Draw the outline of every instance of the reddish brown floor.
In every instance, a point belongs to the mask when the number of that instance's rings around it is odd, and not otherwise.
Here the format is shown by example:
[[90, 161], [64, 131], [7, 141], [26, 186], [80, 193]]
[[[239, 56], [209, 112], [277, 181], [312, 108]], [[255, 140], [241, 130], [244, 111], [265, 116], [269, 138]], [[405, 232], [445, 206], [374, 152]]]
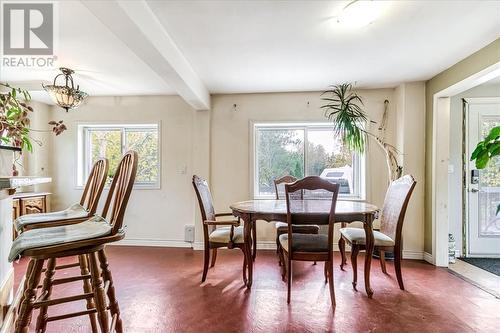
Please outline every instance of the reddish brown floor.
[[[204, 284], [200, 284], [203, 252], [188, 249], [128, 247], [107, 247], [126, 333], [127, 332], [322, 332], [328, 331], [349, 332], [497, 332], [500, 319], [500, 300], [449, 273], [446, 269], [437, 268], [420, 261], [404, 261], [403, 272], [407, 291], [401, 291], [397, 286], [392, 263], [388, 263], [389, 277], [381, 273], [378, 261], [374, 260], [372, 270], [372, 286], [375, 292], [373, 299], [368, 299], [364, 291], [355, 292], [351, 285], [351, 265], [343, 272], [335, 265], [335, 285], [337, 304], [335, 312], [331, 311], [328, 288], [324, 283], [322, 264], [298, 263], [294, 265], [294, 276], [291, 305], [286, 305], [286, 284], [282, 282], [274, 251], [259, 251], [256, 262], [253, 287], [249, 292], [243, 285], [241, 274], [242, 255], [238, 250], [220, 251], [215, 268], [209, 270], [208, 279]], [[89, 332], [88, 317], [79, 317], [48, 324], [48, 332]], [[49, 315], [84, 309], [83, 302], [49, 308]], [[80, 291], [80, 283], [56, 287], [55, 295], [71, 295]], [[16, 280], [20, 280], [27, 263], [22, 261], [16, 265]], [[363, 287], [363, 277], [361, 273], [359, 285]], [[62, 274], [68, 275], [73, 273], [68, 270]]]

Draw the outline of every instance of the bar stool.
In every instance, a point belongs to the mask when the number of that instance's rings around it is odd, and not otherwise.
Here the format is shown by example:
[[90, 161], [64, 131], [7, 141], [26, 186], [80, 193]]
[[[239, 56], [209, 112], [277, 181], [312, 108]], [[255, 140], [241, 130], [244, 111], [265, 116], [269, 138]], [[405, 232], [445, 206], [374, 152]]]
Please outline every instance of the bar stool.
[[[114, 177], [103, 209], [102, 216], [95, 216], [81, 223], [29, 230], [21, 234], [13, 243], [9, 257], [10, 262], [21, 256], [30, 258], [25, 281], [24, 290], [15, 327], [15, 333], [27, 333], [30, 325], [33, 309], [41, 309], [36, 325], [36, 332], [46, 332], [47, 322], [85, 315], [89, 315], [91, 322], [97, 317], [101, 332], [123, 332], [122, 324], [111, 273], [105, 252], [105, 244], [123, 239], [126, 233], [122, 227], [124, 215], [136, 175], [138, 158], [136, 152], [130, 151], [124, 155], [118, 166]], [[54, 279], [56, 259], [76, 255], [89, 261], [89, 269], [77, 276]], [[79, 281], [90, 281], [92, 286], [90, 291], [77, 295], [55, 299], [51, 299], [52, 287], [57, 284]], [[80, 300], [87, 300], [87, 310], [49, 317], [47, 307]], [[47, 267], [39, 297], [36, 291], [41, 278], [43, 264], [47, 260]], [[108, 309], [111, 315], [111, 324], [108, 315]], [[93, 327], [93, 332], [98, 331]]]
[[31, 229], [56, 226], [77, 223], [89, 218], [94, 215], [107, 178], [109, 166], [108, 160], [104, 158], [98, 160], [93, 166], [90, 174], [87, 180], [80, 202], [69, 207], [65, 210], [47, 213], [31, 214], [23, 215], [17, 218], [14, 222], [15, 229], [19, 233]]
[[[79, 203], [75, 203], [65, 210], [47, 213], [22, 215], [13, 222], [18, 235], [26, 230], [51, 227], [73, 224], [82, 222], [92, 217], [95, 213], [107, 178], [109, 167], [109, 163], [107, 159], [103, 158], [94, 163], [87, 181]], [[80, 270], [83, 275], [88, 274], [88, 259], [84, 256], [78, 256], [78, 261], [73, 263], [53, 267], [53, 270], [58, 270], [71, 268], [80, 266]], [[87, 293], [91, 291], [91, 286], [88, 280], [84, 280], [83, 290]], [[91, 321], [93, 330], [97, 330], [97, 325], [95, 318]], [[43, 272], [47, 271], [47, 267], [41, 271]], [[91, 301], [87, 306], [92, 307]]]

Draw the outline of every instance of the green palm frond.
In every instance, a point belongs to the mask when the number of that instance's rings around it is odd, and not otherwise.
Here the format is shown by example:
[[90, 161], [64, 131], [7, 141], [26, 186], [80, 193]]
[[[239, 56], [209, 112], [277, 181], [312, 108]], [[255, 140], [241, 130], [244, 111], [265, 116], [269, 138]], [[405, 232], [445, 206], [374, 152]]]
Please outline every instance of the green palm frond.
[[332, 86], [331, 89], [324, 91], [321, 96], [326, 95], [330, 97], [321, 97], [327, 103], [320, 108], [325, 109], [325, 116], [333, 123], [335, 135], [339, 135], [344, 145], [351, 149], [363, 154], [367, 135], [363, 127], [368, 118], [360, 105], [363, 105], [361, 97], [352, 91], [352, 84], [347, 83]]

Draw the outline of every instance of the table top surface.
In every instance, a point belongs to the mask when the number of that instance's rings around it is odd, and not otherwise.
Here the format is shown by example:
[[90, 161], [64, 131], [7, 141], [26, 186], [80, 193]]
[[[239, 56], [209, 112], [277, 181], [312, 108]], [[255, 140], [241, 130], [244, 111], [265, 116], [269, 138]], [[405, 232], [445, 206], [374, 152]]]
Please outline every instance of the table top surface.
[[[232, 210], [244, 213], [272, 214], [282, 214], [286, 215], [287, 209], [285, 200], [251, 200], [234, 203], [230, 207]], [[322, 214], [329, 214], [331, 206], [331, 200], [291, 200], [291, 210], [293, 213]], [[368, 203], [356, 201], [348, 201], [338, 200], [336, 206], [336, 215], [351, 214], [374, 214], [378, 211], [378, 207]]]
[[12, 189], [24, 186], [28, 186], [45, 183], [50, 183], [53, 179], [49, 177], [33, 176], [0, 176], [0, 190], [5, 189]]

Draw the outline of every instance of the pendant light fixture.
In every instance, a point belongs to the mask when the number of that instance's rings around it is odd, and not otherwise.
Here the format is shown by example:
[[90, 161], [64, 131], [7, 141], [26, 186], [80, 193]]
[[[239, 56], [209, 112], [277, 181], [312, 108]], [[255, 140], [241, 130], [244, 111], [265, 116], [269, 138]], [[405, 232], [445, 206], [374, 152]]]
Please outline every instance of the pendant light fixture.
[[[74, 74], [74, 71], [68, 68], [61, 67], [60, 70], [62, 73], [56, 76], [52, 85], [46, 85], [42, 84], [43, 88], [48, 92], [54, 102], [62, 108], [67, 112], [71, 109], [75, 109], [79, 107], [84, 100], [88, 95], [88, 94], [80, 90], [78, 84], [75, 90], [72, 74]], [[64, 85], [58, 85], [57, 81], [59, 77], [64, 81]]]

